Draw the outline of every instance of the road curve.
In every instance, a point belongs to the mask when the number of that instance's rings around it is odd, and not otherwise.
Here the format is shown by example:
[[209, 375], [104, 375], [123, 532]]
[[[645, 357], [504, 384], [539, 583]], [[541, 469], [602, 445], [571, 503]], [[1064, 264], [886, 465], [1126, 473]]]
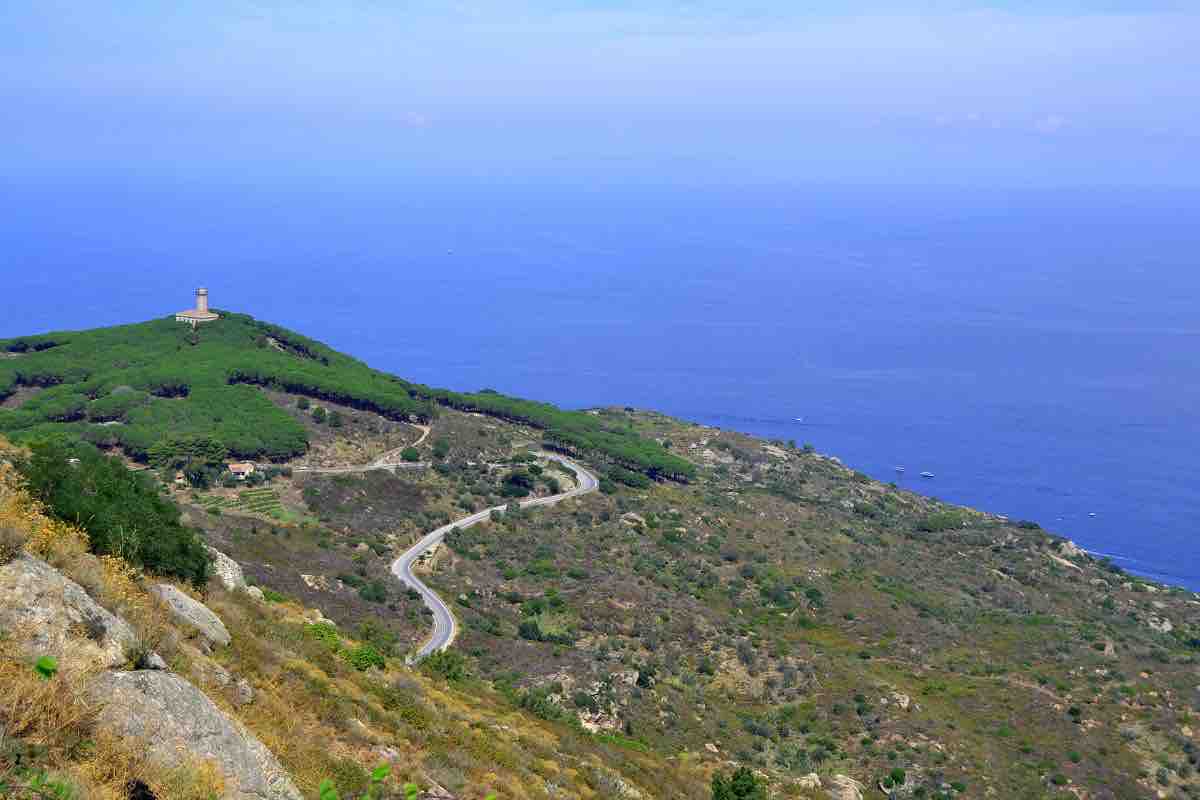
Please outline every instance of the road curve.
[[[449, 607], [439, 596], [415, 575], [412, 568], [418, 558], [436, 544], [441, 543], [448, 532], [455, 528], [466, 528], [488, 518], [492, 511], [505, 509], [504, 504], [485, 509], [452, 522], [428, 533], [392, 563], [392, 572], [402, 583], [419, 593], [424, 603], [432, 611], [434, 624], [430, 639], [417, 651], [416, 658], [421, 659], [437, 651], [443, 650], [452, 644], [457, 634], [457, 624]], [[571, 459], [553, 453], [538, 453], [543, 457], [559, 462], [575, 473], [578, 485], [573, 489], [556, 495], [528, 500], [519, 503], [522, 508], [553, 505], [567, 499], [595, 491], [599, 487], [598, 477]]]

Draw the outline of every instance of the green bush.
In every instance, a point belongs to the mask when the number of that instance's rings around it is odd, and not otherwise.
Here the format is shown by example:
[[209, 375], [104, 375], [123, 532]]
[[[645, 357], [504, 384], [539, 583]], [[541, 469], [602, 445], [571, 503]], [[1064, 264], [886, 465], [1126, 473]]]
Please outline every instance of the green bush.
[[327, 623], [318, 623], [305, 625], [304, 632], [306, 636], [324, 645], [333, 652], [341, 648], [341, 638], [335, 626]]
[[421, 669], [430, 675], [450, 682], [460, 682], [467, 677], [467, 669], [465, 657], [460, 653], [450, 650], [442, 650], [431, 654], [421, 661]]
[[952, 511], [942, 511], [929, 514], [919, 520], [916, 526], [918, 531], [938, 533], [962, 527], [963, 519], [960, 513]]
[[386, 586], [383, 581], [376, 579], [359, 587], [358, 592], [361, 598], [370, 602], [379, 603], [383, 603], [387, 601], [389, 594]]
[[401, 457], [404, 461], [412, 463], [419, 461], [420, 457], [419, 451], [413, 447], [405, 447], [401, 453]]
[[620, 467], [612, 467], [607, 471], [607, 476], [610, 480], [635, 488], [639, 488], [643, 489], [648, 488], [652, 485], [651, 479], [644, 474]]
[[365, 671], [373, 667], [383, 669], [386, 665], [385, 657], [374, 647], [369, 644], [362, 644], [357, 647], [341, 651], [342, 658], [359, 671]]
[[731, 776], [726, 777], [724, 773], [714, 773], [711, 784], [711, 800], [767, 800], [768, 795], [765, 787], [747, 767], [743, 766], [734, 771]]
[[156, 573], [180, 577], [200, 587], [207, 581], [210, 558], [196, 532], [182, 525], [180, 509], [162, 494], [147, 475], [130, 471], [120, 460], [106, 456], [91, 446], [44, 442], [32, 445], [30, 457], [18, 465], [27, 482], [30, 492], [45, 504], [54, 516], [82, 527], [87, 533], [92, 551], [99, 554], [113, 554]]
[[58, 670], [58, 664], [57, 659], [51, 656], [42, 656], [34, 663], [34, 670], [43, 680], [49, 680], [57, 674]]
[[[391, 768], [386, 764], [380, 764], [370, 774], [366, 792], [360, 796], [358, 800], [378, 800], [384, 796], [385, 789], [384, 783], [391, 773]], [[335, 784], [332, 779], [327, 778], [320, 783], [318, 790], [318, 800], [340, 800]], [[415, 800], [420, 790], [413, 784], [404, 784], [405, 800]]]

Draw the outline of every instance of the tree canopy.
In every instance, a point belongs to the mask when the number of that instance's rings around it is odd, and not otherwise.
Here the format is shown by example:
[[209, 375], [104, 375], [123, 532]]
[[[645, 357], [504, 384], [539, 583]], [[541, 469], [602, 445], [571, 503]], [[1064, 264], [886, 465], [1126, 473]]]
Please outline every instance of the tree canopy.
[[144, 462], [161, 458], [163, 441], [209, 436], [235, 458], [281, 461], [304, 453], [308, 442], [304, 426], [255, 387], [264, 387], [377, 413], [392, 419], [428, 422], [441, 406], [477, 412], [542, 429], [547, 446], [656, 478], [686, 480], [695, 475], [695, 465], [605, 417], [487, 391], [463, 393], [415, 384], [374, 369], [317, 341], [243, 314], [223, 312], [220, 319], [193, 329], [170, 318], [107, 328], [0, 340], [0, 399], [24, 386], [40, 389], [16, 408], [0, 409], [0, 431], [21, 443], [56, 438], [87, 441], [102, 447], [121, 447], [127, 455]]

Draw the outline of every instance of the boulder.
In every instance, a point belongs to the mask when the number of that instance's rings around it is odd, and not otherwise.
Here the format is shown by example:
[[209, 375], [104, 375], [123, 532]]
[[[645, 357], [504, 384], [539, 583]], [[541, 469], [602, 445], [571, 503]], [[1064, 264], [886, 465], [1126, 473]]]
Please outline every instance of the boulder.
[[247, 594], [256, 600], [263, 601], [264, 597], [263, 591], [258, 586], [248, 586], [246, 590]]
[[213, 574], [228, 591], [237, 591], [246, 590], [247, 586], [241, 566], [235, 561], [220, 551], [210, 546], [205, 545], [212, 559], [212, 566]]
[[244, 706], [253, 703], [255, 698], [255, 693], [253, 687], [245, 678], [238, 680], [235, 686], [234, 703], [239, 706]]
[[838, 774], [830, 778], [829, 796], [835, 800], [863, 800], [863, 784], [848, 776]]
[[195, 630], [202, 638], [208, 649], [213, 645], [224, 646], [230, 644], [231, 638], [221, 619], [205, 605], [195, 600], [170, 584], [157, 584], [150, 590], [163, 601], [174, 618], [179, 622]]
[[0, 567], [0, 628], [6, 632], [19, 651], [32, 658], [48, 655], [57, 658], [62, 669], [116, 668], [125, 665], [137, 642], [137, 635], [131, 626], [96, 603], [81, 587], [45, 562], [32, 556], [24, 555]]
[[799, 788], [806, 789], [820, 789], [822, 785], [820, 778], [817, 773], [810, 773], [801, 777], [798, 782]]
[[314, 608], [305, 611], [302, 615], [306, 622], [313, 624], [319, 624], [337, 627], [335, 622], [327, 618], [320, 609]]
[[120, 736], [142, 740], [148, 745], [150, 757], [169, 769], [187, 758], [212, 761], [226, 779], [226, 797], [235, 800], [302, 800], [302, 796], [280, 764], [264, 745], [238, 722], [228, 717], [199, 690], [175, 674], [149, 671], [107, 672], [97, 677], [91, 688], [92, 695], [101, 706], [98, 722]]

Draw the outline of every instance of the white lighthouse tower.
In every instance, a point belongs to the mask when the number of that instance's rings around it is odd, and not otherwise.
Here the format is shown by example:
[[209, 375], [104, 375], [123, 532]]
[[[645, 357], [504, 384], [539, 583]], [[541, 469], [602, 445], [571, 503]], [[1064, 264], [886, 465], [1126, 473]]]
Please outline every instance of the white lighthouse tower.
[[190, 324], [194, 327], [201, 323], [219, 320], [219, 315], [210, 311], [208, 303], [208, 289], [202, 287], [195, 290], [196, 301], [195, 308], [176, 313], [176, 321]]

